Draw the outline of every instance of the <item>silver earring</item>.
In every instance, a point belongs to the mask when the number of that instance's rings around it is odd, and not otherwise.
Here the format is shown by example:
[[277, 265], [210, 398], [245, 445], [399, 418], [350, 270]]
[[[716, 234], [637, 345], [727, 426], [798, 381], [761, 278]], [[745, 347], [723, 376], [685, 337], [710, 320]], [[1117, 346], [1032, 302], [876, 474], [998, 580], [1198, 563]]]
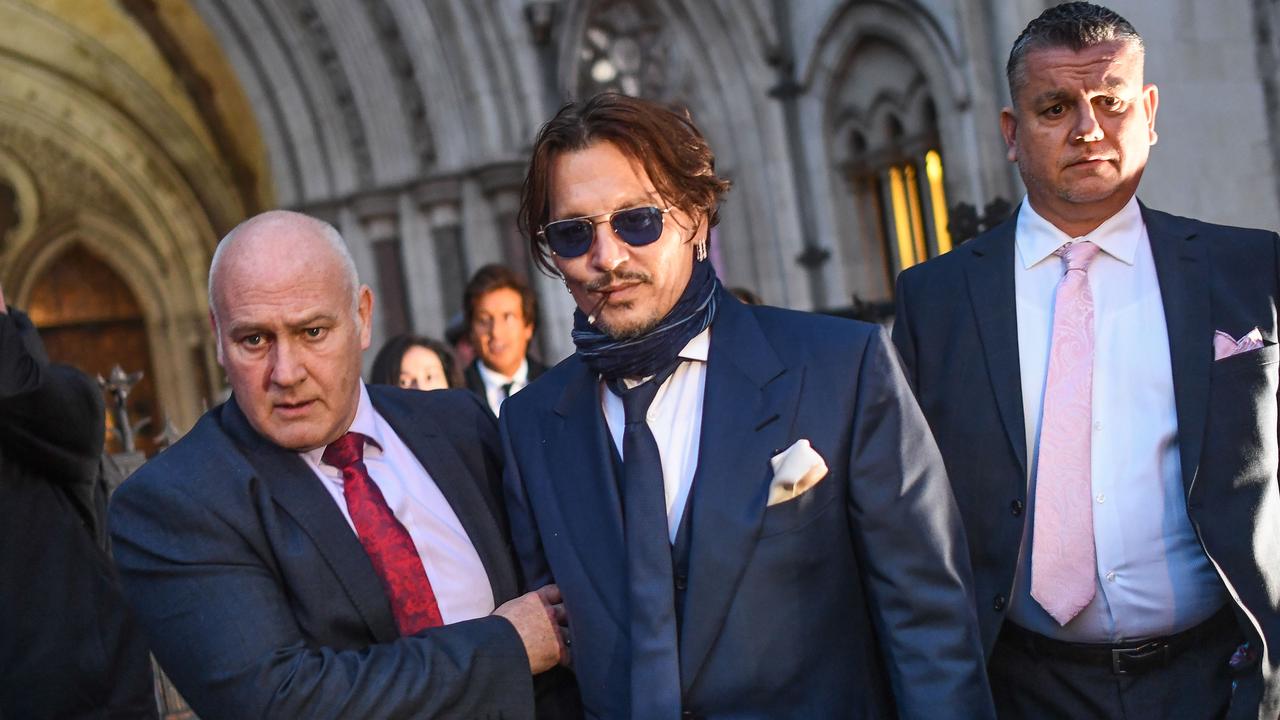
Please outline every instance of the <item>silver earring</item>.
[[705, 261], [708, 255], [708, 247], [707, 249], [708, 242], [706, 238], [705, 238], [696, 245], [696, 260], [700, 262]]

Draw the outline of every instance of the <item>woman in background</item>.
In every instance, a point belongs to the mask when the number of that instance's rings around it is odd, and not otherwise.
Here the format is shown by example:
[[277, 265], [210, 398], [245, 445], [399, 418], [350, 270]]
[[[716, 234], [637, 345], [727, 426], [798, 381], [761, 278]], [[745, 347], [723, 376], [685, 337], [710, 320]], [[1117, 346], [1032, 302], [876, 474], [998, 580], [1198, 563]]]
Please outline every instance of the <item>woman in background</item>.
[[373, 384], [388, 384], [411, 389], [430, 390], [462, 387], [462, 380], [452, 353], [444, 343], [427, 337], [407, 334], [402, 334], [389, 339], [379, 351], [372, 365], [369, 381]]

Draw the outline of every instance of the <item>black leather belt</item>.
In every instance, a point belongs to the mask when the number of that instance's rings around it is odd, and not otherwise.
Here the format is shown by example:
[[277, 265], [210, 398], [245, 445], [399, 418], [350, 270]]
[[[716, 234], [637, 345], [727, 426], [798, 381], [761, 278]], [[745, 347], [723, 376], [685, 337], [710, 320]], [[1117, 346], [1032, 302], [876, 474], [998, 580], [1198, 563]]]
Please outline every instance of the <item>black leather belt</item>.
[[1108, 666], [1115, 675], [1135, 674], [1166, 665], [1175, 657], [1188, 648], [1215, 637], [1222, 638], [1224, 633], [1240, 633], [1231, 606], [1227, 605], [1207, 620], [1187, 630], [1163, 637], [1115, 645], [1076, 643], [1053, 639], [1026, 629], [1007, 621], [1003, 625], [999, 640], [1003, 642], [1011, 642], [1024, 648], [1031, 653], [1085, 664]]

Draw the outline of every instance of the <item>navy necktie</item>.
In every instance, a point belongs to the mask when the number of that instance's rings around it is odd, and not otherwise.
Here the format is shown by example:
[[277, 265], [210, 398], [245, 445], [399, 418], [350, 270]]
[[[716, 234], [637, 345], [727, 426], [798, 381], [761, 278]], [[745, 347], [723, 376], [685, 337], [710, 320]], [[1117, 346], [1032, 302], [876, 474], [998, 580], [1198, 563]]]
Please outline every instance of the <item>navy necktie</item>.
[[658, 720], [679, 718], [682, 709], [673, 580], [672, 552], [669, 535], [663, 474], [658, 445], [647, 423], [647, 414], [658, 390], [679, 364], [679, 359], [671, 367], [641, 385], [626, 390], [619, 380], [609, 381], [609, 389], [622, 399], [625, 421], [623, 440], [623, 504], [628, 567], [630, 652], [631, 660], [631, 717], [635, 720]]

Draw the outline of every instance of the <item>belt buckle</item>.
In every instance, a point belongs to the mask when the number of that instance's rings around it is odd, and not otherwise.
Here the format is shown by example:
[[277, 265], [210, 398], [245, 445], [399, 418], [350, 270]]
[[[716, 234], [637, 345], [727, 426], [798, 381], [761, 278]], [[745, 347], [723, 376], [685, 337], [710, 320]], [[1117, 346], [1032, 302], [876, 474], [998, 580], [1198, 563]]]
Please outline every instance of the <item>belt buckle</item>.
[[1138, 663], [1160, 656], [1162, 662], [1168, 662], [1169, 646], [1167, 642], [1162, 640], [1148, 642], [1135, 648], [1125, 649], [1111, 649], [1112, 664], [1112, 672], [1116, 675], [1130, 675], [1138, 669], [1128, 666], [1129, 662]]

